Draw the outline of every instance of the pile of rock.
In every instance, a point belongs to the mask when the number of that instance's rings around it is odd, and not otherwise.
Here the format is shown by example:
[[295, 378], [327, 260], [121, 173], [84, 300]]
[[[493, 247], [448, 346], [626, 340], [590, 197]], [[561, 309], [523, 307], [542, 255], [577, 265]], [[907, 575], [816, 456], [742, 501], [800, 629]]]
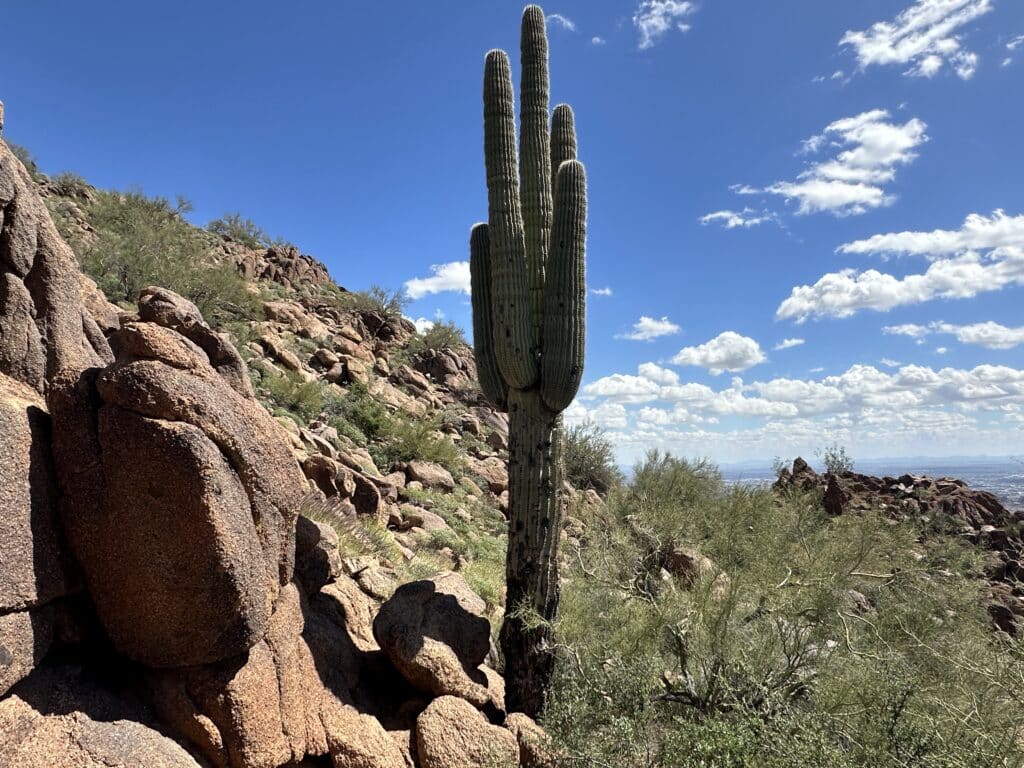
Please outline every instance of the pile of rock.
[[989, 553], [986, 575], [989, 582], [987, 608], [997, 629], [1015, 635], [1024, 621], [1024, 512], [1008, 510], [991, 492], [970, 489], [962, 480], [947, 477], [937, 478], [907, 474], [897, 477], [877, 477], [851, 472], [817, 474], [802, 458], [796, 458], [791, 469], [785, 467], [773, 487], [780, 492], [798, 491], [820, 493], [824, 510], [832, 516], [880, 511], [897, 520], [914, 520], [927, 523], [938, 530], [955, 533]]

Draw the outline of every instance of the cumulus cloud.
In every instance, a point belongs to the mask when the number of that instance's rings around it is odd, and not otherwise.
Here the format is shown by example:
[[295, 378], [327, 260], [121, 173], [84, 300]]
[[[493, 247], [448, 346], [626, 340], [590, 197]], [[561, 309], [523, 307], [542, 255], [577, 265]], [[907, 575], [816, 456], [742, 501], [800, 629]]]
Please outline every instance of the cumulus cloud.
[[990, 218], [976, 213], [969, 215], [959, 230], [910, 231], [877, 235], [840, 246], [837, 252], [855, 254], [874, 253], [923, 256], [932, 261], [925, 272], [899, 277], [872, 269], [861, 271], [846, 269], [825, 275], [814, 284], [796, 287], [778, 309], [775, 317], [802, 322], [811, 317], [827, 316], [847, 317], [865, 309], [883, 311], [937, 299], [964, 299], [1016, 285], [1024, 285], [1024, 216], [1009, 216], [998, 209]]
[[672, 322], [665, 316], [659, 319], [646, 316], [641, 316], [630, 332], [616, 335], [616, 338], [639, 341], [651, 341], [660, 337], [677, 334], [681, 330], [680, 326]]
[[905, 75], [931, 78], [948, 64], [961, 79], [968, 80], [974, 75], [979, 60], [976, 54], [963, 48], [960, 33], [961, 28], [993, 10], [993, 0], [918, 0], [890, 21], [881, 21], [862, 31], [848, 30], [840, 40], [840, 46], [849, 46], [855, 54], [861, 70], [873, 65], [892, 65], [906, 66]]
[[422, 334], [431, 329], [435, 325], [435, 321], [421, 316], [420, 318], [409, 318], [414, 325], [417, 332]]
[[682, 32], [689, 31], [690, 25], [682, 20], [696, 11], [695, 3], [684, 0], [641, 0], [634, 13], [632, 20], [639, 33], [639, 49], [644, 50], [653, 47], [666, 33], [675, 28]]
[[601, 297], [609, 297], [613, 295], [613, 291], [611, 287], [605, 287], [601, 288], [592, 288], [588, 290], [593, 295]]
[[1024, 248], [1024, 215], [1011, 216], [998, 208], [990, 217], [975, 213], [968, 215], [960, 228], [956, 230], [935, 230], [928, 232], [905, 231], [896, 233], [880, 234], [864, 239], [841, 245], [836, 252], [851, 254], [921, 255], [933, 260], [971, 250], [988, 250], [1000, 248]]
[[672, 362], [678, 365], [692, 365], [706, 368], [715, 376], [727, 371], [732, 372], [742, 371], [764, 361], [766, 357], [756, 341], [732, 331], [727, 331], [701, 345], [683, 348], [672, 358]]
[[801, 338], [788, 338], [784, 339], [773, 347], [774, 352], [788, 349], [805, 344], [805, 340]]
[[575, 32], [577, 29], [576, 25], [570, 18], [558, 13], [554, 13], [546, 16], [546, 20], [568, 31]]
[[1024, 249], [1016, 248], [995, 251], [982, 257], [972, 251], [957, 257], [934, 261], [924, 273], [898, 277], [872, 269], [859, 272], [853, 268], [826, 274], [813, 284], [793, 288], [790, 296], [781, 303], [776, 313], [777, 319], [793, 319], [799, 324], [812, 317], [848, 317], [862, 310], [888, 311], [896, 307], [916, 304], [936, 299], [965, 299], [1013, 285], [1024, 285]]
[[817, 154], [827, 147], [841, 150], [833, 157], [814, 163], [794, 180], [777, 182], [761, 189], [743, 185], [732, 188], [738, 193], [746, 195], [761, 194], [777, 195], [798, 203], [797, 214], [829, 212], [839, 216], [863, 214], [869, 210], [891, 204], [895, 198], [884, 186], [894, 181], [897, 167], [911, 163], [917, 156], [915, 149], [928, 140], [925, 123], [915, 117], [902, 124], [890, 121], [889, 111], [877, 109], [835, 121], [827, 126], [822, 133], [811, 137], [803, 142], [802, 154]]
[[723, 210], [710, 213], [700, 217], [699, 222], [703, 225], [719, 222], [724, 229], [745, 228], [750, 228], [772, 220], [774, 216], [768, 212], [757, 212], [747, 206], [741, 211]]
[[593, 36], [591, 39], [591, 43], [596, 46], [600, 46], [605, 44], [606, 40], [599, 36]]
[[470, 294], [470, 269], [468, 261], [458, 261], [437, 265], [432, 265], [430, 269], [432, 274], [428, 277], [422, 278], [413, 278], [405, 282], [405, 290], [410, 298], [417, 299], [427, 295], [449, 291]]
[[640, 458], [647, 449], [660, 447], [685, 455], [743, 458], [805, 453], [831, 440], [839, 440], [858, 452], [863, 449], [881, 455], [929, 453], [955, 442], [959, 450], [991, 451], [1019, 446], [1020, 425], [1024, 424], [1024, 370], [987, 364], [970, 369], [905, 365], [886, 359], [881, 363], [887, 370], [864, 364], [853, 365], [843, 373], [817, 378], [777, 378], [747, 383], [737, 376], [719, 390], [697, 383], [683, 383], [678, 374], [655, 363], [645, 363], [633, 374], [612, 374], [585, 385], [579, 400], [566, 411], [566, 421], [600, 419], [612, 426], [620, 459]]
[[958, 325], [940, 321], [936, 321], [926, 325], [909, 324], [883, 327], [883, 333], [908, 336], [915, 339], [920, 339], [931, 334], [943, 334], [955, 336], [960, 343], [982, 346], [989, 349], [1007, 350], [1024, 343], [1024, 326], [1013, 328], [991, 321], [962, 325]]

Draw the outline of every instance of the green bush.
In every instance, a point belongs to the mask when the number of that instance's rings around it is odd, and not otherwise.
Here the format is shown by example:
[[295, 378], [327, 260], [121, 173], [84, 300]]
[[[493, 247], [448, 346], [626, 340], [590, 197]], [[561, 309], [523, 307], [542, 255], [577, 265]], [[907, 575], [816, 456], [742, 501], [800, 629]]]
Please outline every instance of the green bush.
[[382, 449], [386, 464], [419, 460], [434, 462], [456, 474], [461, 468], [462, 460], [460, 449], [448, 437], [438, 433], [439, 421], [434, 419], [411, 419], [395, 416], [389, 424]]
[[253, 249], [268, 247], [273, 242], [265, 231], [250, 219], [237, 212], [227, 213], [222, 217], [211, 221], [207, 224], [207, 230], [228, 240], [239, 243]]
[[30, 174], [34, 178], [39, 175], [39, 168], [35, 159], [29, 149], [21, 145], [10, 142], [7, 145], [16, 158], [24, 165]]
[[[665, 766], [835, 766], [950, 768], [954, 766], [1019, 766], [1024, 764], [1024, 645], [993, 634], [981, 602], [980, 555], [955, 537], [933, 534], [910, 523], [894, 525], [883, 512], [828, 518], [815, 497], [795, 494], [780, 500], [767, 489], [725, 485], [714, 467], [653, 453], [635, 469], [634, 481], [610, 495], [605, 509], [593, 511], [579, 553], [571, 553], [557, 632], [562, 648], [558, 676], [545, 713], [545, 723], [567, 754], [566, 765]], [[671, 544], [695, 548], [715, 564], [691, 585], [663, 571], [665, 547]]]
[[64, 172], [52, 178], [51, 181], [54, 189], [57, 194], [63, 197], [77, 197], [82, 195], [89, 190], [89, 184], [80, 176], [71, 172]]
[[304, 425], [318, 416], [324, 410], [326, 402], [322, 383], [318, 381], [306, 381], [293, 371], [286, 371], [282, 374], [266, 373], [261, 375], [257, 388], [258, 394], [262, 396], [271, 409], [280, 408], [298, 417], [299, 422]]
[[563, 460], [566, 479], [576, 488], [580, 490], [592, 489], [603, 495], [622, 482], [622, 474], [615, 462], [613, 446], [603, 429], [592, 423], [585, 423], [565, 428], [563, 434]]
[[853, 471], [854, 467], [854, 461], [847, 452], [844, 446], [835, 441], [823, 449], [815, 450], [815, 455], [823, 461], [826, 471], [835, 474], [840, 474]]
[[97, 193], [86, 214], [99, 234], [93, 243], [77, 243], [82, 267], [97, 283], [111, 301], [133, 305], [141, 290], [151, 284], [166, 287], [193, 301], [211, 324], [216, 326], [228, 318], [255, 315], [255, 300], [247, 291], [243, 279], [232, 265], [214, 263], [201, 233], [182, 218], [190, 209], [190, 203], [180, 198], [173, 206], [165, 197], [150, 198], [137, 191], [123, 193], [102, 191]]

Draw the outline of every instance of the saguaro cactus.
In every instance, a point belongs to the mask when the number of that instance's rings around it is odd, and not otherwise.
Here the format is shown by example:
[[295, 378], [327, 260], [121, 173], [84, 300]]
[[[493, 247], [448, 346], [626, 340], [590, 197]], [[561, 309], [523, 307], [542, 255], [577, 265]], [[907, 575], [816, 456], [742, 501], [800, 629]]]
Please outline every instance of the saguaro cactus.
[[549, 122], [548, 54], [544, 12], [533, 4], [524, 10], [521, 37], [521, 132], [517, 164], [514, 96], [508, 55], [496, 49], [486, 55], [483, 92], [485, 157], [490, 221], [474, 226], [471, 236], [471, 274], [475, 354], [481, 386], [490, 402], [509, 413], [509, 526], [506, 611], [500, 639], [505, 661], [507, 701], [511, 709], [534, 714], [540, 710], [553, 669], [554, 655], [551, 627], [559, 601], [558, 548], [562, 526], [560, 416], [578, 391], [584, 365], [585, 297], [586, 180], [584, 168], [576, 159], [577, 148], [572, 109], [558, 104]]

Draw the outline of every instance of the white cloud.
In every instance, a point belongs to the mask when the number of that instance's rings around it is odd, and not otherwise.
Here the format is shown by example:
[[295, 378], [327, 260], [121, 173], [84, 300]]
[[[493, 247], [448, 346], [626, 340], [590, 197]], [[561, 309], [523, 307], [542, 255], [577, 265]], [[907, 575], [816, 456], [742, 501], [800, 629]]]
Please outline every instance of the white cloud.
[[422, 334], [429, 330], [435, 325], [435, 321], [424, 317], [418, 318], [409, 318], [414, 325], [417, 332]]
[[801, 338], [788, 338], [784, 339], [773, 347], [774, 352], [788, 349], [805, 344], [805, 340]]
[[912, 324], [904, 324], [900, 325], [883, 327], [883, 333], [894, 335], [903, 335], [916, 339], [928, 334], [929, 330], [927, 326]]
[[722, 227], [726, 229], [745, 228], [750, 228], [772, 220], [774, 216], [768, 212], [757, 212], [747, 206], [741, 211], [723, 210], [710, 213], [700, 217], [699, 221], [703, 226], [715, 222], [721, 222]]
[[858, 455], [915, 455], [948, 452], [951, 444], [960, 452], [1010, 452], [1019, 446], [1024, 426], [1024, 370], [986, 364], [970, 369], [901, 366], [894, 360], [881, 362], [893, 370], [883, 371], [871, 365], [856, 364], [841, 374], [814, 379], [773, 379], [748, 383], [737, 377], [719, 391], [702, 384], [680, 383], [679, 375], [651, 362], [640, 367], [636, 375], [614, 374], [585, 385], [580, 401], [565, 412], [567, 421], [597, 414], [615, 426], [614, 441], [622, 460], [638, 458], [649, 448], [658, 447], [693, 456], [710, 455], [716, 459], [805, 454], [834, 439], [844, 443]]
[[425, 278], [414, 278], [405, 282], [405, 289], [410, 299], [417, 299], [426, 295], [450, 291], [470, 294], [470, 269], [468, 260], [430, 266], [432, 275]]
[[841, 245], [836, 252], [852, 254], [867, 254], [918, 255], [936, 259], [970, 250], [985, 250], [1003, 248], [1024, 247], [1024, 215], [1009, 216], [1001, 209], [997, 209], [990, 218], [980, 214], [969, 214], [959, 230], [935, 230], [928, 232], [908, 231], [878, 235]]
[[978, 59], [977, 54], [963, 49], [958, 31], [962, 27], [991, 11], [994, 7], [992, 0], [918, 0], [891, 20], [875, 23], [866, 31], [846, 31], [840, 42], [840, 46], [850, 46], [856, 55], [860, 69], [875, 65], [909, 65], [904, 74], [912, 76], [932, 77], [948, 63], [963, 80], [970, 79], [976, 71]]
[[727, 371], [736, 372], [745, 370], [764, 361], [766, 357], [756, 341], [732, 331], [726, 331], [706, 343], [696, 346], [683, 348], [672, 358], [672, 362], [679, 365], [692, 365], [706, 368], [715, 376]]
[[878, 235], [839, 246], [837, 252], [856, 254], [875, 253], [924, 256], [932, 261], [926, 272], [898, 277], [872, 269], [860, 272], [851, 268], [826, 274], [813, 285], [797, 286], [777, 310], [776, 318], [803, 321], [810, 317], [823, 316], [846, 317], [866, 308], [881, 311], [938, 299], [963, 299], [1015, 285], [1024, 285], [1024, 216], [1009, 216], [998, 209], [990, 218], [977, 214], [969, 214], [960, 230], [909, 231]]
[[776, 313], [777, 319], [793, 319], [800, 323], [811, 317], [829, 316], [848, 317], [862, 310], [887, 311], [896, 307], [916, 304], [936, 299], [964, 299], [1012, 285], [1024, 285], [1024, 249], [999, 249], [983, 257], [971, 251], [958, 257], [934, 261], [923, 274], [911, 274], [901, 278], [872, 269], [861, 272], [851, 269], [826, 274], [813, 285], [793, 287], [790, 297], [783, 301]]
[[935, 349], [935, 353], [939, 355], [944, 355], [948, 352], [948, 348], [946, 347], [938, 347]]
[[680, 333], [680, 326], [670, 321], [666, 315], [659, 319], [642, 316], [635, 324], [631, 332], [622, 334], [617, 334], [616, 338], [639, 341], [650, 341], [660, 337]]
[[599, 36], [595, 36], [591, 38], [591, 43], [596, 46], [600, 46], [605, 44], [606, 40]]
[[605, 287], [601, 288], [592, 288], [588, 290], [593, 295], [601, 297], [609, 297], [613, 295], [613, 291], [611, 287]]
[[561, 14], [555, 13], [546, 16], [546, 20], [566, 30], [573, 32], [577, 30], [576, 24], [572, 20]]
[[1012, 38], [1006, 45], [1006, 49], [1012, 51], [1023, 44], [1024, 44], [1024, 34], [1020, 34]]
[[991, 321], [962, 325], [956, 325], [941, 321], [935, 321], [926, 326], [910, 324], [884, 327], [883, 332], [891, 334], [905, 335], [916, 339], [920, 339], [930, 334], [941, 334], [954, 335], [960, 343], [977, 345], [992, 349], [1007, 350], [1024, 343], [1024, 326], [1013, 328]]
[[634, 26], [638, 29], [640, 35], [639, 46], [641, 50], [651, 48], [669, 31], [674, 27], [682, 32], [688, 31], [691, 26], [682, 20], [696, 11], [695, 3], [684, 0], [641, 0], [632, 18]]
[[734, 191], [743, 195], [766, 194], [776, 195], [798, 202], [797, 214], [829, 212], [839, 216], [862, 214], [871, 209], [891, 204], [895, 197], [883, 187], [894, 181], [897, 167], [908, 164], [917, 157], [915, 149], [928, 140], [925, 123], [916, 117], [902, 124], [891, 122], [889, 111], [878, 109], [835, 121], [827, 126], [823, 132], [803, 141], [802, 154], [818, 154], [825, 146], [841, 150], [833, 157], [813, 164], [793, 181], [780, 181], [761, 189], [745, 185], [733, 187]]
[[897, 368], [903, 366], [900, 362], [890, 358], [882, 358], [879, 362], [883, 365], [890, 368]]

